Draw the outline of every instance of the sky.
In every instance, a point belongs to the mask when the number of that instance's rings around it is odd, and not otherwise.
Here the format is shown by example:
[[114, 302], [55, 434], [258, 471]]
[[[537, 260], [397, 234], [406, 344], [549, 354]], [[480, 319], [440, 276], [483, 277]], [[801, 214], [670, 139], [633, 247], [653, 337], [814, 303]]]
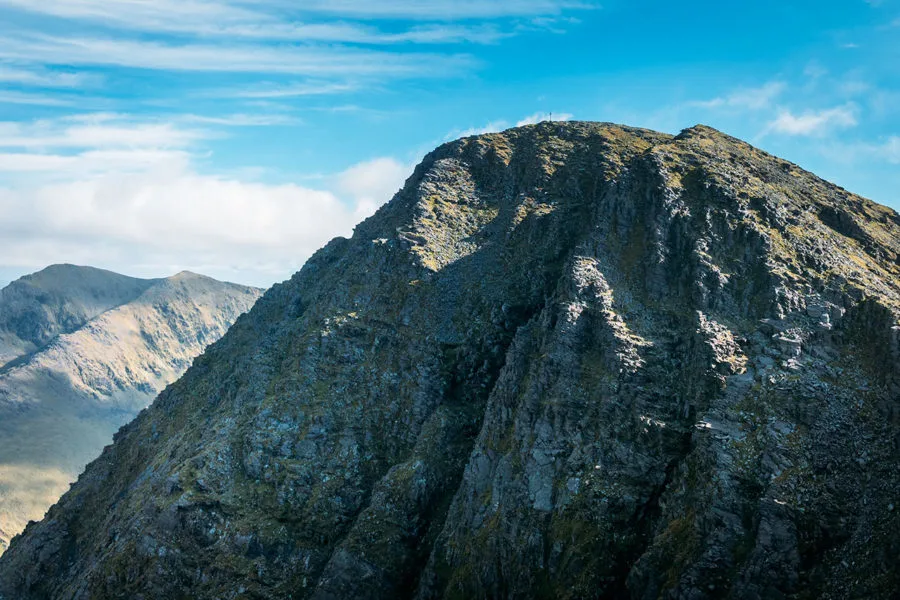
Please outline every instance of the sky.
[[424, 154], [439, 144], [464, 135], [499, 130], [548, 118], [611, 121], [674, 133], [701, 122], [748, 141], [875, 201], [900, 209], [900, 0], [758, 1], [749, 4], [715, 1], [573, 0], [0, 0], [0, 284], [60, 261], [96, 266], [135, 276], [159, 277], [186, 269], [261, 287], [286, 279], [331, 237], [351, 234], [354, 225], [391, 198]]

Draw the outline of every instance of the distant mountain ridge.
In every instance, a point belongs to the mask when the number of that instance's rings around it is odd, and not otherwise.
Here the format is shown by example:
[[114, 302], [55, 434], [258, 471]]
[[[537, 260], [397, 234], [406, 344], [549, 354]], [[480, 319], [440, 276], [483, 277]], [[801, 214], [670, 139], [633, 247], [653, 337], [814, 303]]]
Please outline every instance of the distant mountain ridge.
[[74, 331], [105, 311], [133, 300], [161, 279], [138, 279], [100, 269], [64, 264], [50, 266], [36, 273], [24, 276], [0, 289], [0, 366], [18, 357], [34, 351], [50, 342], [57, 335]]
[[219, 338], [239, 315], [249, 309], [262, 292], [256, 288], [222, 282], [186, 271], [164, 279], [137, 279], [94, 268], [69, 265], [55, 265], [11, 283], [0, 292], [0, 552], [29, 519], [38, 519], [88, 462], [112, 439], [112, 434], [147, 405], [163, 387], [178, 377], [205, 347]]

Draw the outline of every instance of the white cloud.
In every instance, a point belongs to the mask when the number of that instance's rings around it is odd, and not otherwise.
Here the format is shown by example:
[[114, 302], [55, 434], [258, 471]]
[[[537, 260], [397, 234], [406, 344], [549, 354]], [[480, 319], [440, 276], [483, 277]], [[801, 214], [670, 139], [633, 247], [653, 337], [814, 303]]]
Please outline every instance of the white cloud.
[[777, 118], [768, 125], [766, 132], [774, 132], [788, 135], [803, 136], [821, 135], [832, 129], [851, 127], [857, 125], [856, 111], [853, 105], [846, 105], [818, 111], [807, 111], [801, 114], [795, 114], [785, 109], [781, 110]]
[[769, 108], [775, 99], [783, 93], [786, 88], [785, 84], [781, 82], [770, 82], [760, 87], [739, 89], [728, 95], [714, 98], [710, 100], [694, 102], [690, 105], [706, 108], [732, 108], [758, 110]]
[[216, 17], [226, 20], [238, 20], [246, 18], [254, 13], [229, 5], [228, 3], [202, 0], [45, 0], [39, 3], [34, 3], [27, 0], [0, 0], [0, 5], [62, 17], [93, 19], [125, 20], [127, 15], [132, 15], [134, 19], [139, 19], [152, 21], [161, 20], [167, 15], [176, 16], [183, 19]]
[[896, 164], [900, 164], [900, 136], [892, 136], [885, 145], [884, 149], [885, 151], [885, 155], [888, 161]]
[[253, 88], [238, 90], [215, 92], [211, 94], [218, 96], [222, 95], [254, 99], [269, 99], [338, 94], [357, 90], [359, 86], [349, 83], [323, 82], [298, 82], [278, 85], [272, 84], [261, 84]]
[[867, 94], [868, 107], [875, 117], [881, 118], [888, 117], [895, 114], [900, 114], [900, 90], [891, 90], [875, 88]]
[[879, 141], [853, 141], [831, 140], [818, 146], [817, 150], [829, 160], [842, 165], [857, 165], [863, 162], [870, 166], [882, 163], [900, 164], [900, 136], [895, 135]]
[[338, 42], [364, 44], [423, 43], [493, 43], [512, 34], [487, 25], [429, 25], [414, 27], [398, 32], [383, 32], [376, 28], [346, 21], [305, 23], [302, 18], [311, 16], [345, 18], [397, 18], [409, 20], [436, 20], [440, 21], [557, 15], [567, 8], [584, 8], [581, 3], [540, 0], [476, 2], [469, 0], [454, 2], [448, 0], [409, 2], [307, 2], [297, 5], [274, 2], [234, 2], [202, 0], [47, 0], [40, 2], [29, 0], [0, 0], [0, 5], [56, 17], [100, 23], [120, 29], [161, 33], [309, 42]]
[[401, 188], [407, 177], [411, 174], [413, 165], [404, 164], [392, 158], [384, 157], [357, 164], [340, 173], [336, 178], [336, 187], [338, 192], [351, 198], [356, 206], [356, 211], [367, 216], [390, 199]]
[[121, 149], [117, 150], [93, 150], [71, 155], [59, 154], [0, 153], [0, 174], [12, 174], [11, 178], [20, 179], [27, 174], [38, 175], [46, 181], [63, 179], [77, 175], [86, 175], [113, 171], [126, 172], [146, 172], [152, 169], [178, 169], [190, 162], [191, 155], [185, 151], [149, 149]]
[[597, 3], [585, 1], [547, 0], [387, 0], [376, 2], [361, 2], [357, 0], [308, 0], [303, 3], [303, 10], [356, 18], [393, 18], [439, 20], [478, 19], [550, 15], [556, 15], [568, 9], [589, 9], [598, 7]]
[[572, 119], [573, 115], [569, 113], [552, 113], [538, 112], [527, 117], [515, 123], [517, 127], [536, 124], [540, 122], [548, 120], [559, 121], [567, 121]]
[[569, 113], [550, 113], [538, 112], [519, 120], [513, 126], [509, 121], [502, 119], [492, 121], [482, 126], [472, 127], [464, 129], [455, 129], [447, 134], [442, 141], [446, 142], [466, 137], [481, 135], [491, 133], [497, 133], [514, 126], [519, 127], [536, 124], [543, 121], [549, 120], [551, 116], [554, 121], [567, 121], [572, 119], [573, 115]]
[[218, 23], [226, 25], [258, 20], [258, 13], [221, 2], [198, 0], [49, 0], [34, 3], [29, 0], [0, 0], [0, 5], [62, 18], [97, 21], [113, 25], [153, 30], [157, 29], [168, 30], [189, 24], [210, 23]]
[[447, 44], [467, 42], [481, 44], [493, 44], [505, 38], [512, 37], [515, 33], [502, 31], [493, 26], [488, 25], [484, 26], [433, 25], [409, 28], [409, 30], [396, 34], [383, 34], [369, 41], [369, 43], [396, 43], [407, 42], [425, 44]]
[[193, 165], [207, 132], [186, 127], [187, 118], [147, 124], [127, 115], [104, 114], [79, 116], [27, 124], [0, 123], [0, 174], [7, 183], [0, 190], [0, 239], [4, 240], [3, 265], [28, 271], [61, 261], [95, 265], [137, 275], [157, 276], [187, 268], [223, 278], [264, 285], [290, 276], [312, 252], [336, 235], [348, 235], [357, 222], [370, 215], [397, 191], [412, 168], [392, 158], [381, 158], [361, 163], [324, 180], [321, 190], [293, 184], [275, 185], [198, 173]]
[[105, 149], [117, 148], [136, 149], [156, 149], [183, 148], [212, 134], [196, 129], [185, 129], [171, 122], [138, 122], [110, 115], [90, 115], [59, 120], [48, 120], [29, 123], [11, 122], [0, 122], [0, 148], [45, 149], [78, 148]]
[[226, 126], [229, 127], [260, 127], [282, 125], [294, 125], [300, 122], [297, 118], [281, 114], [232, 114], [221, 116], [187, 115], [180, 118], [180, 120], [187, 122]]
[[421, 77], [450, 75], [472, 66], [472, 60], [467, 56], [420, 53], [395, 53], [345, 47], [285, 46], [258, 45], [174, 44], [116, 39], [37, 36], [5, 36], [0, 39], [0, 58], [23, 61], [37, 61], [48, 65], [118, 66], [173, 71], [271, 73], [329, 77], [364, 76]]
[[872, 90], [872, 86], [868, 83], [857, 78], [846, 78], [838, 84], [840, 92], [846, 96], [856, 96], [867, 95]]
[[0, 83], [25, 85], [29, 86], [49, 88], [73, 88], [82, 86], [96, 81], [97, 77], [80, 73], [58, 72], [41, 69], [30, 70], [0, 65]]
[[498, 120], [490, 122], [483, 126], [479, 127], [472, 127], [460, 130], [455, 130], [447, 134], [443, 141], [448, 141], [466, 137], [499, 132], [505, 129], [509, 128], [510, 124], [504, 120]]
[[829, 73], [828, 69], [823, 66], [820, 62], [813, 60], [805, 66], [803, 73], [805, 77], [813, 81], [818, 80], [828, 75]]
[[4, 240], [4, 264], [33, 269], [63, 261], [102, 266], [125, 272], [134, 272], [134, 265], [144, 265], [142, 275], [159, 275], [187, 268], [223, 277], [264, 285], [289, 276], [309, 255], [335, 235], [348, 235], [354, 224], [377, 208], [371, 203], [345, 203], [333, 192], [292, 185], [267, 185], [196, 174], [188, 170], [153, 171], [130, 174], [118, 172], [37, 187], [0, 190], [0, 233]]
[[69, 106], [73, 103], [66, 99], [55, 96], [40, 94], [28, 93], [12, 91], [0, 91], [0, 104], [20, 104], [36, 106], [53, 106], [58, 107]]
[[226, 36], [236, 38], [313, 42], [337, 42], [341, 43], [382, 45], [408, 43], [427, 44], [443, 44], [462, 43], [491, 44], [515, 34], [511, 31], [502, 31], [491, 25], [470, 26], [466, 25], [437, 25], [417, 26], [395, 33], [383, 32], [375, 28], [355, 24], [341, 23], [301, 24], [280, 24], [248, 25], [229, 27], [211, 27], [207, 22], [198, 26], [182, 25], [177, 30], [210, 35]]

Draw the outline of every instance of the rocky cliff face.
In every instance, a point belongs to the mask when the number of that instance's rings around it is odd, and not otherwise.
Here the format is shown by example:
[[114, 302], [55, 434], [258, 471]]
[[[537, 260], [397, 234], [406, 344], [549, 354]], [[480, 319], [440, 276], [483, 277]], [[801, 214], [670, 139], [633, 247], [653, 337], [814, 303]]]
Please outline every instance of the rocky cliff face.
[[0, 293], [0, 318], [10, 339], [25, 340], [32, 350], [0, 367], [0, 553], [4, 550], [11, 536], [21, 531], [29, 519], [39, 519], [83, 469], [109, 443], [116, 430], [145, 408], [165, 385], [174, 381], [206, 346], [219, 338], [242, 312], [247, 312], [262, 291], [217, 281], [186, 272], [167, 279], [139, 280], [89, 268], [66, 265], [53, 267], [17, 281]]
[[676, 137], [607, 124], [545, 123], [446, 144], [425, 158], [399, 194], [347, 239], [331, 241], [291, 281], [275, 287], [146, 411], [124, 429], [42, 522], [30, 525], [0, 560], [0, 594], [5, 598], [638, 598], [890, 598], [900, 584], [898, 368], [900, 364], [900, 216], [712, 129], [697, 126]]

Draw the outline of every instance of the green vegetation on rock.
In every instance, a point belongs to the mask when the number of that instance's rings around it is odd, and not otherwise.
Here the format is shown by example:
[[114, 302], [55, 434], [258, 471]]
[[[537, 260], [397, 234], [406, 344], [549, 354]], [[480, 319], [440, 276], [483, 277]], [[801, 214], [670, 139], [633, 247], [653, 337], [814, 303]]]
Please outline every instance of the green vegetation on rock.
[[0, 560], [0, 597], [11, 598], [631, 598], [635, 599], [892, 598], [898, 588], [900, 391], [900, 216], [704, 125], [672, 136], [610, 123], [546, 123], [447, 143], [427, 156], [395, 198], [357, 228], [352, 238], [332, 240], [287, 283], [275, 287], [146, 411], [124, 429], [42, 522], [31, 525]]

